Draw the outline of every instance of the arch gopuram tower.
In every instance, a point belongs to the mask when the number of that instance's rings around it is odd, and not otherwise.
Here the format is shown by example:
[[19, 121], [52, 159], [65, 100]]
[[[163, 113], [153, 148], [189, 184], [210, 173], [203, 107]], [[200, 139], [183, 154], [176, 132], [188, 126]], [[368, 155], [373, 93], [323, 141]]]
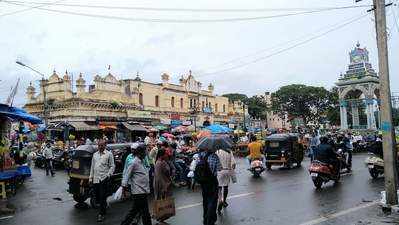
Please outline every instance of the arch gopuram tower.
[[341, 75], [336, 85], [337, 85], [339, 94], [341, 130], [353, 129], [366, 130], [375, 130], [377, 129], [379, 114], [379, 78], [369, 61], [369, 53], [366, 48], [361, 48], [359, 43], [357, 43], [355, 48], [349, 52], [350, 63], [345, 74]]

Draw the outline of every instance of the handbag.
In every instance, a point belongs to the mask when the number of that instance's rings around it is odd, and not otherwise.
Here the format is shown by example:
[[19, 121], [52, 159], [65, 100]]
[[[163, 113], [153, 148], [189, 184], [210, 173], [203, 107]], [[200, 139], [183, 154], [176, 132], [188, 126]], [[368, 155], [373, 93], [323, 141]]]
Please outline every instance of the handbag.
[[174, 199], [170, 197], [165, 197], [167, 198], [163, 198], [156, 200], [154, 200], [153, 205], [153, 218], [157, 220], [158, 221], [163, 221], [171, 217], [175, 216], [176, 211], [175, 210], [175, 204]]
[[123, 188], [121, 185], [114, 194], [113, 197], [114, 200], [122, 200], [123, 196]]

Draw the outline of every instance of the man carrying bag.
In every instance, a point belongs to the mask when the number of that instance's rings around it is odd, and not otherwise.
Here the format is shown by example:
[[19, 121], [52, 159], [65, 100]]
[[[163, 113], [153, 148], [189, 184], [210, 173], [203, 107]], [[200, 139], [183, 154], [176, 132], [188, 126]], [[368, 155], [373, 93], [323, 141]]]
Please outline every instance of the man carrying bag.
[[131, 186], [131, 191], [133, 202], [132, 208], [128, 213], [125, 218], [120, 225], [131, 225], [137, 216], [141, 217], [143, 225], [152, 225], [148, 202], [148, 194], [150, 193], [148, 169], [144, 165], [143, 161], [146, 155], [146, 150], [144, 145], [139, 145], [132, 149], [132, 153], [135, 158], [132, 163], [128, 168], [122, 179], [122, 186], [126, 193], [128, 184], [132, 185]]

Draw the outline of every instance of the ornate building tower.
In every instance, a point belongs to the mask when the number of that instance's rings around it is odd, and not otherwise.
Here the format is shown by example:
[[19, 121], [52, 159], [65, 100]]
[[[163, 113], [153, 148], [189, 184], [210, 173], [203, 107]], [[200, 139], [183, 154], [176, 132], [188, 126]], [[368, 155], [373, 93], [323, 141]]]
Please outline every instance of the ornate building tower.
[[[375, 113], [378, 118], [379, 90], [379, 78], [369, 61], [369, 53], [366, 48], [361, 48], [359, 43], [357, 43], [355, 48], [349, 52], [350, 63], [345, 74], [341, 76], [336, 84], [338, 88], [339, 93], [340, 109], [341, 129], [345, 130], [349, 128], [354, 129], [364, 129], [375, 130], [377, 126]], [[351, 118], [348, 122], [348, 117]]]
[[85, 79], [84, 81], [83, 77], [81, 72], [79, 75], [79, 77], [76, 81], [77, 96], [79, 97], [80, 96], [85, 92], [86, 85], [85, 84]]
[[28, 101], [29, 102], [30, 102], [35, 99], [35, 89], [32, 84], [31, 81], [27, 89], [26, 94]]
[[162, 73], [161, 77], [162, 83], [163, 86], [167, 86], [169, 82], [170, 78], [169, 74], [165, 73]]

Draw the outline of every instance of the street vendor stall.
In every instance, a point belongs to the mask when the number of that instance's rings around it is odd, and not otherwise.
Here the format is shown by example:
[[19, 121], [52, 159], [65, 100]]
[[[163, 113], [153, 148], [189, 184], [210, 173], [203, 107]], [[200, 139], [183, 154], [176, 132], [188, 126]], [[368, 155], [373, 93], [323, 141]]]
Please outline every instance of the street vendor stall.
[[26, 176], [30, 176], [30, 171], [29, 167], [22, 165], [16, 165], [11, 157], [9, 153], [10, 147], [10, 143], [9, 139], [10, 137], [11, 121], [25, 121], [29, 122], [33, 124], [37, 124], [42, 122], [40, 118], [34, 116], [21, 109], [3, 104], [0, 104], [0, 194], [1, 198], [0, 205], [0, 212], [8, 213], [13, 211], [7, 208], [7, 201], [6, 201], [8, 193], [15, 194], [18, 184], [22, 182]]

